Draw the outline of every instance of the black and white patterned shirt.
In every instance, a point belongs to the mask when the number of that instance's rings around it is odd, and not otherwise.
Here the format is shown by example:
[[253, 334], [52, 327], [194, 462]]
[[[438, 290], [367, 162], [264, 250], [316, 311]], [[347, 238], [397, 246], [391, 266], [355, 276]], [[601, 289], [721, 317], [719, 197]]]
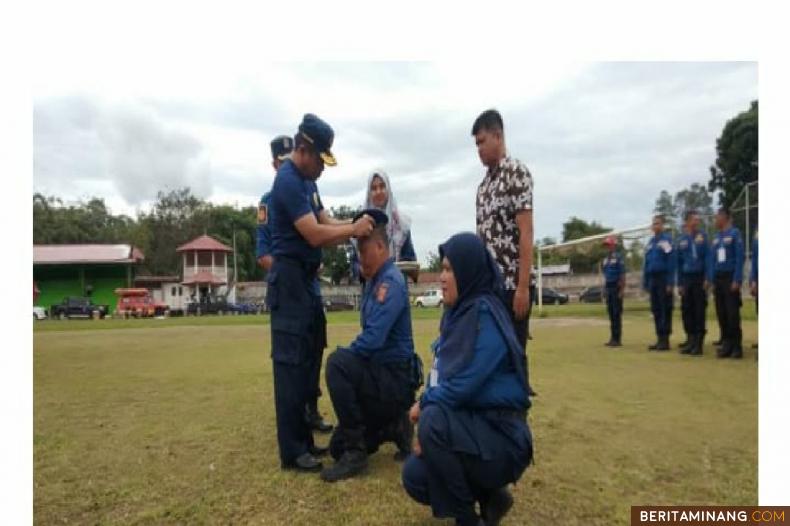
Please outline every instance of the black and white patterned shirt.
[[531, 210], [533, 206], [533, 182], [531, 174], [523, 163], [506, 155], [494, 169], [489, 168], [478, 188], [476, 200], [476, 213], [477, 233], [483, 240], [499, 265], [505, 281], [505, 289], [512, 290], [517, 288], [519, 269], [519, 231], [516, 221], [516, 213], [526, 210]]

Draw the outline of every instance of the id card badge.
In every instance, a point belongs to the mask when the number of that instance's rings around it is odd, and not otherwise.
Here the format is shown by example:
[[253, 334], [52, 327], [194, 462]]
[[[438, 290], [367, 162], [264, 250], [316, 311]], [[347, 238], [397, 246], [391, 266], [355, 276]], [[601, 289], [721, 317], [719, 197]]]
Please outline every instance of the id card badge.
[[429, 377], [429, 382], [428, 386], [431, 387], [436, 387], [438, 384], [438, 372], [435, 366], [431, 369]]
[[717, 259], [718, 263], [722, 263], [726, 262], [726, 249], [723, 247], [719, 247], [717, 250]]

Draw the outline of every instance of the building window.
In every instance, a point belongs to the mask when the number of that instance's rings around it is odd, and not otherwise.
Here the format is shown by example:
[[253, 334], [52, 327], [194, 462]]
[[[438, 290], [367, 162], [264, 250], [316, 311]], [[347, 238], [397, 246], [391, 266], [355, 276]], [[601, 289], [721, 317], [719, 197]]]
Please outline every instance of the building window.
[[181, 286], [179, 286], [178, 289], [178, 296], [182, 296], [182, 293], [183, 291]]
[[175, 286], [171, 288], [171, 296], [176, 296], [176, 288]]

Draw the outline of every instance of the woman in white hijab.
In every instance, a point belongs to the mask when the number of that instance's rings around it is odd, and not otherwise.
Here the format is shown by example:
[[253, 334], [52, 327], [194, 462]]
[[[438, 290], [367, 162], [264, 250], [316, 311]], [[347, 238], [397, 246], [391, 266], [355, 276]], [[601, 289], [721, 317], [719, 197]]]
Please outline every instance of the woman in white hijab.
[[[388, 217], [387, 229], [390, 245], [390, 254], [396, 262], [403, 261], [417, 261], [411, 237], [410, 229], [411, 223], [410, 218], [399, 211], [395, 197], [392, 191], [388, 175], [383, 170], [377, 169], [372, 172], [368, 178], [366, 198], [362, 209], [376, 208], [384, 212]], [[356, 249], [352, 255], [352, 269], [355, 276], [359, 277]]]

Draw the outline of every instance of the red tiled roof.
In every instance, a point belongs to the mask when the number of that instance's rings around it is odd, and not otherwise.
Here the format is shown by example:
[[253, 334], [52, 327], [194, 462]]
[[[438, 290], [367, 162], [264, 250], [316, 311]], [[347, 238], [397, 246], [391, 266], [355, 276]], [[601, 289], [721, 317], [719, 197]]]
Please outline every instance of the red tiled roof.
[[418, 283], [422, 284], [425, 283], [438, 283], [440, 274], [439, 272], [420, 272], [418, 280]]
[[64, 245], [33, 245], [33, 264], [66, 264], [89, 263], [136, 263], [144, 260], [144, 255], [139, 249], [128, 244], [68, 244]]
[[210, 272], [205, 271], [201, 271], [189, 277], [181, 283], [185, 285], [198, 284], [207, 284], [218, 285], [225, 284], [226, 281], [216, 276]]
[[219, 251], [232, 252], [231, 248], [218, 241], [212, 237], [207, 235], [203, 235], [187, 243], [182, 245], [175, 250], [178, 252], [192, 250]]

